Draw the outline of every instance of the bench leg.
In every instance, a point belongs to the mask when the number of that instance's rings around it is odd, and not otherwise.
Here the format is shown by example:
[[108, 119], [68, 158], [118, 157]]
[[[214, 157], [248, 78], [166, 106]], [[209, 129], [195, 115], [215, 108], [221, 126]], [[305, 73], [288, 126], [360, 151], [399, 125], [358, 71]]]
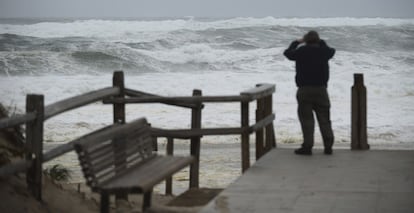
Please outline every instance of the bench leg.
[[109, 213], [109, 194], [105, 192], [101, 192], [100, 209], [101, 213]]
[[144, 193], [143, 196], [143, 203], [142, 212], [145, 212], [151, 205], [152, 190], [149, 191]]

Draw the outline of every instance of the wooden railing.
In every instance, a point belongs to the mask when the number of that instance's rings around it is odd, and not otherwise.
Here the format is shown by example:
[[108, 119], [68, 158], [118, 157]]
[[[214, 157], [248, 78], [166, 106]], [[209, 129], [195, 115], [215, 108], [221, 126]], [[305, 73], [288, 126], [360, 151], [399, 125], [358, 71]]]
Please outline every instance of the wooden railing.
[[367, 139], [367, 90], [364, 84], [363, 78], [363, 74], [356, 73], [354, 76], [354, 84], [351, 88], [351, 148], [353, 150], [369, 150], [370, 146]]
[[[113, 86], [66, 99], [44, 107], [44, 99], [43, 95], [28, 94], [26, 102], [26, 114], [18, 115], [0, 120], [0, 129], [13, 127], [19, 125], [26, 125], [25, 159], [17, 162], [0, 167], [0, 176], [6, 176], [25, 171], [28, 187], [39, 201], [42, 197], [42, 164], [73, 150], [73, 143], [99, 136], [99, 131], [91, 133], [57, 147], [43, 154], [43, 129], [44, 121], [67, 111], [100, 101], [113, 105], [113, 124], [105, 128], [114, 129], [114, 131], [106, 131], [106, 134], [122, 134], [118, 130], [123, 128], [113, 128], [125, 123], [125, 104], [160, 103], [192, 109], [191, 129], [168, 129], [152, 128], [152, 133], [155, 138], [162, 137], [167, 138], [167, 154], [173, 154], [173, 144], [175, 138], [190, 139], [190, 154], [195, 157], [196, 161], [190, 168], [190, 187], [199, 187], [199, 162], [201, 137], [205, 135], [220, 135], [241, 134], [241, 150], [242, 172], [246, 171], [250, 167], [249, 134], [256, 132], [256, 158], [259, 158], [276, 145], [273, 123], [275, 116], [272, 112], [272, 95], [275, 91], [275, 86], [270, 84], [261, 84], [250, 90], [245, 91], [236, 96], [202, 96], [202, 90], [194, 90], [192, 97], [165, 97], [125, 88], [124, 81], [123, 71], [115, 71], [113, 78]], [[241, 127], [223, 128], [202, 128], [202, 115], [203, 103], [208, 103], [230, 102], [239, 102], [241, 106]], [[249, 125], [249, 104], [253, 101], [257, 101], [256, 118], [256, 124]], [[166, 192], [171, 194], [172, 188], [170, 177], [166, 182]]]
[[[190, 168], [190, 187], [199, 187], [199, 166], [201, 137], [208, 135], [241, 135], [241, 152], [242, 172], [246, 171], [250, 166], [249, 134], [256, 132], [256, 160], [276, 145], [273, 123], [275, 116], [272, 109], [272, 96], [275, 91], [275, 85], [269, 84], [258, 84], [255, 88], [242, 92], [238, 95], [228, 96], [202, 96], [202, 90], [193, 90], [193, 96], [189, 97], [178, 96], [176, 97], [164, 97], [129, 89], [125, 89], [122, 95], [115, 96], [105, 99], [103, 103], [124, 106], [128, 104], [160, 103], [192, 109], [191, 129], [162, 129], [154, 127], [151, 129], [155, 138], [163, 137], [167, 138], [167, 154], [173, 154], [173, 147], [174, 139], [190, 139], [190, 154], [195, 157], [196, 161]], [[241, 126], [228, 128], [201, 128], [202, 120], [202, 110], [204, 107], [203, 103], [222, 103], [235, 102], [241, 104]], [[249, 126], [249, 103], [253, 101], [257, 101], [256, 118], [256, 123]], [[166, 192], [171, 193], [171, 185], [167, 183]], [[125, 120], [125, 115], [118, 118]]]
[[72, 144], [77, 140], [72, 141], [53, 149], [46, 153], [43, 153], [43, 129], [44, 121], [52, 117], [62, 113], [97, 101], [101, 101], [108, 96], [119, 94], [120, 89], [116, 87], [102, 89], [85, 94], [63, 100], [45, 107], [43, 95], [29, 94], [26, 100], [26, 114], [3, 119], [0, 120], [0, 129], [12, 127], [24, 124], [26, 125], [26, 140], [24, 149], [25, 155], [25, 159], [4, 166], [0, 168], [0, 176], [5, 176], [21, 172], [26, 172], [26, 176], [28, 187], [36, 198], [40, 200], [42, 196], [41, 191], [42, 184], [41, 180], [42, 174], [42, 163], [46, 162], [61, 155], [73, 150]]

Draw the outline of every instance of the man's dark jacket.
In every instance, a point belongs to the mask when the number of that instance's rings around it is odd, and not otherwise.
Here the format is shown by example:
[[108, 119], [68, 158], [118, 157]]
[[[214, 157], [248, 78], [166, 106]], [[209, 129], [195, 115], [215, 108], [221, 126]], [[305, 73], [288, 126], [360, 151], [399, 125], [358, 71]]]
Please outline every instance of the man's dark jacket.
[[298, 87], [309, 86], [323, 86], [327, 87], [327, 83], [329, 78], [329, 66], [328, 61], [333, 57], [335, 53], [335, 49], [328, 47], [324, 40], [320, 40], [320, 42], [316, 44], [307, 44], [298, 48], [299, 42], [294, 40], [289, 47], [289, 48], [284, 51], [284, 55], [290, 60], [296, 61], [296, 75], [295, 79]]

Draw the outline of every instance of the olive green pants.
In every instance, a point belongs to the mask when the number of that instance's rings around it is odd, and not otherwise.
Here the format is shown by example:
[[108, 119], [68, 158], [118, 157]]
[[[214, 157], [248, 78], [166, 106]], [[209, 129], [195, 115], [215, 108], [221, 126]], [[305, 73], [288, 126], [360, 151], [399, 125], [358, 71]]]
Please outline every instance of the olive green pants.
[[330, 102], [327, 90], [325, 87], [300, 87], [297, 91], [298, 111], [298, 115], [301, 125], [303, 136], [303, 142], [302, 147], [306, 149], [312, 149], [314, 142], [314, 135], [315, 121], [313, 112], [315, 112], [318, 122], [323, 140], [324, 148], [331, 148], [334, 141], [334, 137], [331, 125], [330, 114]]

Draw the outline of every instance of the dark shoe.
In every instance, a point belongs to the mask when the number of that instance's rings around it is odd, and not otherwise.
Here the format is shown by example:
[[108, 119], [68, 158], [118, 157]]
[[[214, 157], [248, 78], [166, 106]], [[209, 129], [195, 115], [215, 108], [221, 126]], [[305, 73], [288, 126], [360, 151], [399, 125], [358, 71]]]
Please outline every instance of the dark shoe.
[[300, 155], [312, 155], [312, 150], [303, 148], [298, 148], [300, 149], [296, 149], [294, 152], [295, 154]]
[[324, 154], [328, 155], [332, 155], [333, 151], [332, 148], [325, 148], [324, 150]]

